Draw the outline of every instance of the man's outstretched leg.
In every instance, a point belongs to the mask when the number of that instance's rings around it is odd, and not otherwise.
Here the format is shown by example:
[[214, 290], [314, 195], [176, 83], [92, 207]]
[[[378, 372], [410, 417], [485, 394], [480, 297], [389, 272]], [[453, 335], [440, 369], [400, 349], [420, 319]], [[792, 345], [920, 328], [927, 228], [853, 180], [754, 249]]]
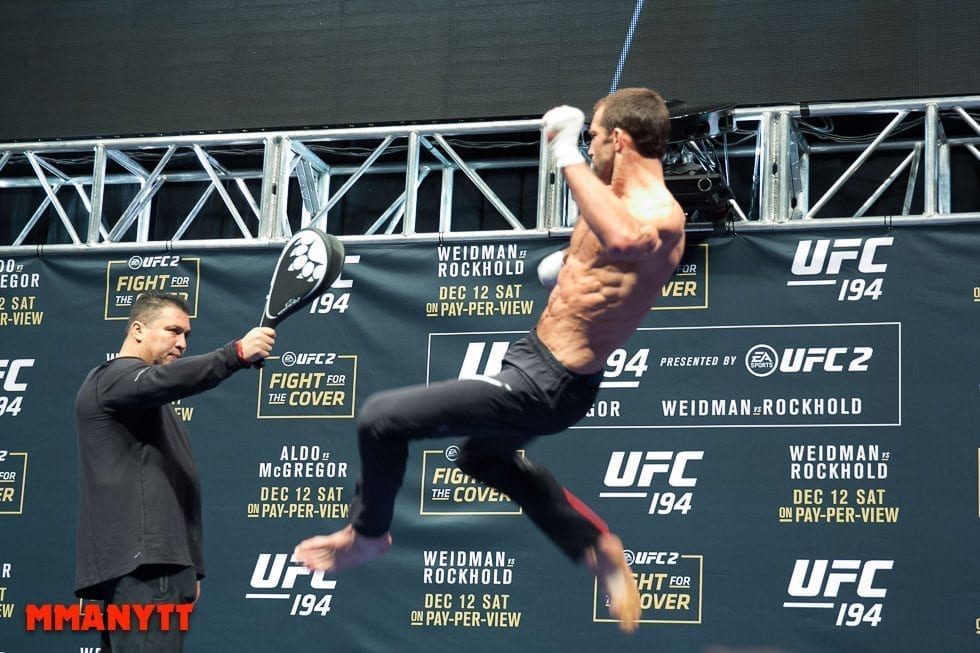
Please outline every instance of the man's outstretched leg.
[[619, 626], [622, 631], [630, 633], [636, 630], [641, 612], [639, 592], [631, 570], [625, 561], [621, 540], [616, 535], [607, 532], [602, 534], [596, 544], [586, 551], [584, 562], [597, 578], [600, 589], [607, 593], [609, 597], [611, 615], [619, 620]]
[[[361, 462], [361, 469], [351, 507], [351, 523], [344, 528], [331, 534], [311, 537], [299, 543], [294, 550], [294, 560], [312, 570], [334, 573], [366, 563], [387, 553], [391, 546], [392, 540], [389, 530], [393, 514], [395, 497], [403, 479], [408, 452], [408, 441], [411, 434], [421, 429], [415, 423], [403, 424], [397, 421], [408, 417], [409, 411], [399, 409], [400, 405], [415, 406], [433, 404], [417, 400], [416, 395], [428, 391], [423, 385], [417, 387], [379, 393], [369, 398], [362, 409], [358, 424], [358, 445]], [[403, 396], [410, 399], [400, 401]], [[360, 532], [353, 527], [356, 523]]]
[[329, 535], [316, 536], [303, 541], [293, 550], [296, 561], [314, 570], [335, 572], [368, 562], [387, 553], [392, 543], [390, 532], [396, 495], [403, 481], [408, 455], [408, 443], [412, 440], [429, 437], [441, 437], [470, 431], [488, 434], [506, 433], [515, 430], [499, 416], [517, 412], [520, 406], [511, 404], [512, 399], [506, 383], [492, 383], [474, 380], [454, 380], [425, 386], [420, 385], [375, 393], [361, 408], [357, 429], [361, 468], [350, 508], [350, 526]]
[[368, 537], [357, 533], [350, 524], [346, 528], [329, 535], [316, 536], [303, 541], [294, 549], [294, 560], [313, 570], [333, 573], [366, 563], [387, 553], [390, 548], [392, 540], [391, 536], [387, 533], [379, 537]]
[[531, 462], [516, 452], [523, 440], [500, 438], [492, 440], [469, 438], [461, 448], [457, 463], [459, 468], [472, 477], [501, 491], [522, 507], [526, 515], [572, 560], [581, 561], [597, 578], [600, 588], [610, 596], [610, 615], [620, 620], [620, 628], [625, 632], [633, 632], [637, 627], [641, 611], [639, 593], [632, 572], [626, 563], [621, 539], [609, 532], [608, 526], [582, 502], [559, 484], [548, 470]]

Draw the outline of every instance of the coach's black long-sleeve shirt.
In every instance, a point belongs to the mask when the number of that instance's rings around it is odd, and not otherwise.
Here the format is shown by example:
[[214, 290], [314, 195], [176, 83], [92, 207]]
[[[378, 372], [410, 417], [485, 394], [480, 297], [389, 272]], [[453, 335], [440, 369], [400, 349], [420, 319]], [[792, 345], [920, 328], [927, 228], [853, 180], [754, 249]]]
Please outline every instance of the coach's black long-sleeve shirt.
[[211, 389], [246, 365], [238, 356], [233, 342], [211, 353], [179, 359], [164, 365], [151, 365], [135, 357], [120, 357], [98, 366], [88, 374], [76, 397], [75, 412], [78, 441], [78, 516], [75, 593], [78, 597], [100, 599], [99, 583], [125, 575], [144, 564], [170, 564], [195, 567], [199, 579], [204, 576], [201, 509], [200, 480], [186, 428], [176, 415], [170, 402]]

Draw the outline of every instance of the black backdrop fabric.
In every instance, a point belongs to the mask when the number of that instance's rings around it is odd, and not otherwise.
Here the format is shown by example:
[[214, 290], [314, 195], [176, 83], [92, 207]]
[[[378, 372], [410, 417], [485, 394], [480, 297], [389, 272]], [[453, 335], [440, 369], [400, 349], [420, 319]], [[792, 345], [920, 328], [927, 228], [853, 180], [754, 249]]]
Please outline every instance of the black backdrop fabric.
[[536, 117], [554, 105], [571, 104], [587, 110], [613, 87], [648, 86], [668, 99], [696, 106], [733, 103], [744, 105], [961, 95], [980, 92], [974, 33], [980, 17], [975, 3], [961, 0], [911, 0], [894, 7], [875, 0], [745, 0], [735, 3], [718, 0], [549, 0], [545, 1], [475, 0], [390, 2], [381, 0], [218, 0], [198, 2], [2, 0], [0, 10], [0, 141], [288, 127], [314, 127], [527, 116]]
[[[980, 305], [976, 225], [775, 232], [694, 238], [677, 272], [636, 334], [608, 360], [599, 397], [590, 415], [569, 431], [531, 443], [524, 455], [547, 466], [621, 535], [643, 599], [642, 623], [633, 637], [619, 634], [592, 579], [553, 548], [510, 500], [458, 473], [454, 438], [415, 444], [393, 524], [394, 548], [386, 558], [334, 577], [306, 573], [288, 560], [298, 540], [343, 527], [358, 468], [353, 425], [364, 399], [380, 389], [492, 371], [505, 346], [529, 328], [548, 298], [533, 272], [537, 261], [564, 244], [561, 239], [491, 240], [453, 243], [349, 244], [344, 274], [313, 305], [280, 325], [276, 350], [263, 369], [240, 372], [219, 387], [173, 406], [189, 428], [203, 477], [207, 577], [192, 621], [187, 651], [581, 650], [796, 653], [972, 650], [980, 636], [977, 543], [980, 508], [976, 327]], [[256, 325], [277, 249], [81, 253], [0, 258], [0, 651], [97, 651], [97, 632], [30, 629], [27, 607], [72, 604], [76, 471], [72, 400], [85, 373], [118, 349], [131, 299], [150, 286], [186, 293], [193, 309], [191, 353], [214, 349]]]

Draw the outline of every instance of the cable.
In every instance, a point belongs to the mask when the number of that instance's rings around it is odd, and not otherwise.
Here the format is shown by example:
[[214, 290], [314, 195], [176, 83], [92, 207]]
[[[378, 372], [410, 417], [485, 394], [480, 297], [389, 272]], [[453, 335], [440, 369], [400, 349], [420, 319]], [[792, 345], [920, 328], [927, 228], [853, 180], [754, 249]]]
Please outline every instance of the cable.
[[610, 88], [610, 94], [617, 90], [622, 72], [630, 49], [638, 20], [644, 4], [644, 0], [637, 0], [633, 15], [627, 32], [624, 44], [613, 78]]

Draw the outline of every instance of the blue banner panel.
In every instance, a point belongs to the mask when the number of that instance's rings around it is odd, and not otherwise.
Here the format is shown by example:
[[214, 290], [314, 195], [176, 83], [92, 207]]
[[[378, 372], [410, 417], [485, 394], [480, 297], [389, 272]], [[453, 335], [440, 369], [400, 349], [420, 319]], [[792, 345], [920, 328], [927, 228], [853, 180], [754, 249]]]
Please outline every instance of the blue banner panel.
[[[594, 579], [555, 550], [510, 497], [465, 475], [456, 465], [459, 441], [452, 437], [414, 443], [394, 516], [392, 552], [369, 565], [335, 575], [312, 573], [291, 559], [298, 541], [345, 527], [360, 465], [354, 425], [367, 398], [386, 388], [495, 373], [508, 345], [528, 331], [549, 300], [534, 271], [539, 260], [565, 243], [552, 239], [447, 243], [349, 244], [342, 276], [307, 308], [278, 325], [276, 348], [262, 369], [242, 370], [212, 390], [174, 402], [173, 411], [188, 428], [202, 477], [206, 577], [191, 619], [187, 650], [457, 651], [566, 650], [805, 653], [887, 651], [968, 651], [980, 644], [977, 543], [980, 525], [980, 446], [976, 326], [980, 317], [979, 233], [974, 227], [945, 225], [693, 236], [684, 260], [635, 334], [607, 359], [598, 398], [586, 417], [566, 432], [534, 440], [520, 453], [528, 462], [544, 465], [621, 536], [641, 597], [641, 625], [633, 636], [621, 634]], [[193, 307], [189, 355], [217, 349], [257, 325], [277, 249], [163, 252], [94, 252], [0, 258], [0, 651], [75, 652], [99, 650], [99, 633], [79, 622], [48, 626], [28, 606], [80, 606], [73, 594], [77, 475], [73, 398], [87, 372], [119, 351], [130, 304], [151, 287], [182, 293]]]

